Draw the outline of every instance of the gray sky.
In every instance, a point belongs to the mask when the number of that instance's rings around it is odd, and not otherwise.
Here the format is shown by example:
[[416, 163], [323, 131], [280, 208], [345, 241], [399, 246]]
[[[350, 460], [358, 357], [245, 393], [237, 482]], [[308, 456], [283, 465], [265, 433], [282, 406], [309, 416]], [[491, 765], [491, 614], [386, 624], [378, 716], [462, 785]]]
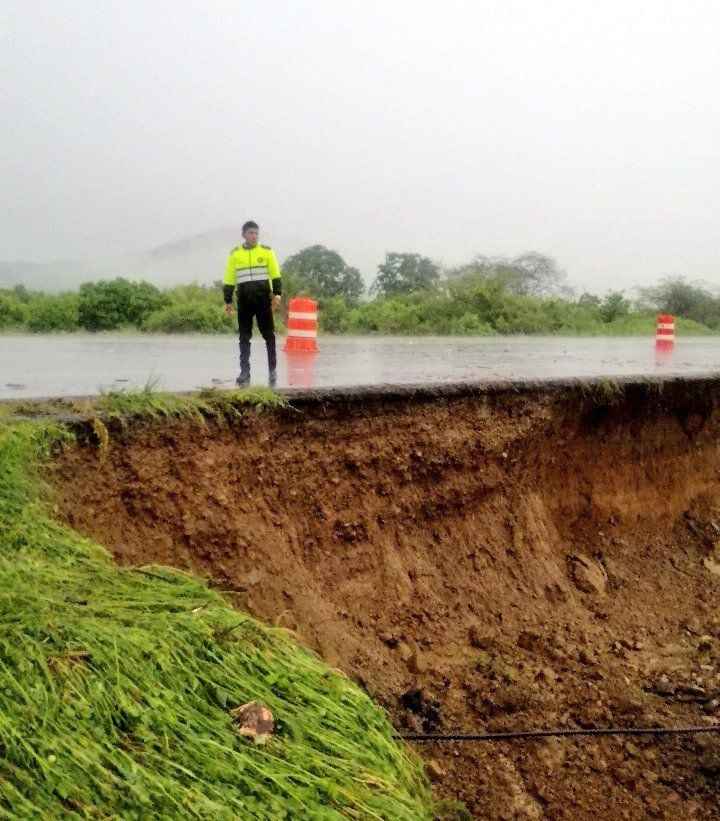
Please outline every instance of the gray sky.
[[602, 292], [679, 273], [720, 285], [720, 1], [627, 0], [386, 2], [379, 6], [366, 2], [131, 0], [12, 0], [0, 10], [0, 259], [49, 260], [130, 253], [255, 217], [281, 258], [316, 241], [337, 249], [370, 280], [385, 251], [420, 251], [447, 265], [465, 262], [476, 254], [515, 255], [531, 249], [555, 257], [577, 287]]

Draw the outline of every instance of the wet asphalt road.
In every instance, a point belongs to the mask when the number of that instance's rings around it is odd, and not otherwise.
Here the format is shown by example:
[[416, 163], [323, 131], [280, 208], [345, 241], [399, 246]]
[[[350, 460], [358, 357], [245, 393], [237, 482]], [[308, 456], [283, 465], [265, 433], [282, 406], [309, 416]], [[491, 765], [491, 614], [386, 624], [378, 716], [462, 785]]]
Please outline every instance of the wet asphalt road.
[[[657, 361], [652, 338], [497, 337], [493, 338], [323, 338], [319, 340], [320, 352], [315, 355], [290, 355], [282, 352], [283, 338], [278, 338], [278, 387], [330, 387], [393, 384], [418, 384], [608, 376], [697, 375], [720, 371], [720, 337], [678, 339], [671, 359]], [[237, 339], [227, 336], [37, 335], [0, 335], [0, 399], [98, 394], [109, 389], [140, 388], [151, 382], [157, 390], [189, 391], [209, 386], [232, 387], [237, 373]], [[267, 384], [267, 365], [263, 340], [252, 341], [252, 384]]]

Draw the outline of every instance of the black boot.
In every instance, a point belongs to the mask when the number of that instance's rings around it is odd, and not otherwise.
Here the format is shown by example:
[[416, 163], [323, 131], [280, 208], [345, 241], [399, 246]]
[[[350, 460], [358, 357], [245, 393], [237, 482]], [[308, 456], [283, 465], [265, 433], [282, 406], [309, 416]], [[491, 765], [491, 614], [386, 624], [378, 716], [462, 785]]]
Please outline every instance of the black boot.
[[235, 382], [241, 387], [247, 386], [250, 382], [250, 350], [251, 344], [249, 340], [240, 340], [240, 373]]
[[277, 382], [277, 364], [276, 343], [274, 335], [273, 337], [266, 339], [267, 354], [268, 358], [269, 378], [269, 383], [270, 387], [274, 387]]

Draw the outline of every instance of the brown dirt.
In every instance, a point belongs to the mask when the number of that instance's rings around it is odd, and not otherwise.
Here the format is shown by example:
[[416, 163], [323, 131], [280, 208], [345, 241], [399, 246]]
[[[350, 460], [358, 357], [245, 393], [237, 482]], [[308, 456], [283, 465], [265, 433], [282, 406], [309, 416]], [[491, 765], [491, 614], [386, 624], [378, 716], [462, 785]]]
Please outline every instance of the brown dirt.
[[[311, 402], [296, 412], [220, 424], [146, 423], [112, 431], [110, 455], [102, 462], [91, 436], [57, 459], [54, 469], [62, 520], [105, 545], [125, 564], [163, 563], [194, 570], [210, 579], [236, 605], [262, 620], [286, 626], [328, 661], [353, 677], [390, 711], [398, 729], [461, 732], [576, 726], [700, 724], [719, 720], [710, 702], [720, 686], [720, 577], [713, 569], [720, 556], [720, 384], [706, 383], [627, 387], [622, 396], [587, 396], [579, 388], [439, 399]], [[658, 739], [637, 738], [422, 744], [438, 793], [464, 800], [474, 817], [510, 818], [705, 818], [720, 817], [720, 738], [715, 734]], [[662, 675], [686, 690], [660, 697], [651, 688]]]

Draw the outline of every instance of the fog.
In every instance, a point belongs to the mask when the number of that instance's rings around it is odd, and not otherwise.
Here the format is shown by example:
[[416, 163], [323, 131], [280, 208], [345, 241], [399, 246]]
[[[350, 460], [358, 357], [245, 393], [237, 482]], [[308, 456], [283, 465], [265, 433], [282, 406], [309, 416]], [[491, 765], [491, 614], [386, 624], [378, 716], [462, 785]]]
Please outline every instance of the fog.
[[225, 241], [246, 218], [255, 219], [281, 259], [306, 245], [320, 243], [336, 249], [370, 281], [386, 251], [416, 251], [448, 266], [465, 262], [477, 254], [514, 256], [533, 249], [556, 259], [578, 291], [627, 288], [677, 274], [720, 285], [720, 97], [720, 3], [691, 1], [445, 2], [268, 2], [148, 0], [111, 3], [19, 0], [0, 9], [0, 184], [0, 261], [93, 260], [96, 267], [170, 243], [206, 233], [210, 268], [224, 263]]

